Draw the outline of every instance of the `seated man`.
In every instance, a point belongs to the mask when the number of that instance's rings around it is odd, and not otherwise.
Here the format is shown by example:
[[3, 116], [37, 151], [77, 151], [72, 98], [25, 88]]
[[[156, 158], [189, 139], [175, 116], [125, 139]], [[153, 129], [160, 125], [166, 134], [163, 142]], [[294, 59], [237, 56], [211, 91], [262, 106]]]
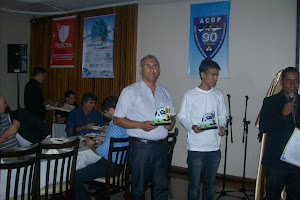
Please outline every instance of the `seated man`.
[[[114, 124], [112, 119], [114, 114], [117, 101], [117, 97], [109, 96], [104, 101], [102, 105], [102, 110], [107, 115], [105, 116], [111, 120], [106, 130], [106, 137], [100, 137], [96, 139], [97, 142], [102, 141], [104, 142], [97, 148], [94, 145], [94, 141], [90, 140], [89, 138], [85, 137], [88, 147], [92, 150], [98, 155], [102, 157], [99, 161], [75, 172], [75, 193], [76, 199], [81, 200], [89, 199], [88, 195], [83, 184], [85, 182], [93, 180], [93, 179], [106, 176], [106, 169], [109, 150], [110, 139], [111, 137], [118, 138], [125, 138], [129, 136], [126, 133], [126, 129], [120, 127]], [[113, 162], [115, 159], [115, 155], [113, 155]]]
[[85, 93], [82, 97], [82, 107], [77, 108], [71, 111], [69, 115], [68, 116], [66, 124], [66, 131], [68, 134], [68, 136], [76, 136], [82, 134], [86, 134], [93, 131], [89, 128], [92, 126], [102, 126], [104, 125], [104, 121], [101, 115], [98, 111], [94, 110], [94, 107], [97, 100], [97, 98], [93, 93], [89, 92]]
[[[76, 107], [77, 108], [78, 106], [76, 102], [75, 101], [75, 92], [71, 90], [67, 90], [65, 93], [65, 98], [61, 99], [58, 103], [59, 105], [63, 106], [63, 104], [68, 104]], [[69, 112], [61, 111], [62, 110], [57, 110], [55, 113], [56, 118], [56, 122], [59, 123], [66, 123], [67, 115], [68, 117]]]
[[19, 146], [19, 143], [15, 135], [16, 135], [20, 125], [19, 121], [15, 120], [14, 119], [12, 124], [8, 119], [5, 114], [5, 109], [7, 105], [6, 106], [6, 101], [4, 97], [0, 95], [0, 118], [1, 116], [0, 123], [0, 150], [6, 148], [11, 148]]

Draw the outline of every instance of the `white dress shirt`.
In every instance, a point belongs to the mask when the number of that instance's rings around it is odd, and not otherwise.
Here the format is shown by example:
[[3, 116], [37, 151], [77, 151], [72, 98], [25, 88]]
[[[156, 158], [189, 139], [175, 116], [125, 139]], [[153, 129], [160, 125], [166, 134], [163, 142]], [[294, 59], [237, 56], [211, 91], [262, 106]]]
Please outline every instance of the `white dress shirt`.
[[[114, 116], [121, 118], [127, 117], [130, 120], [142, 122], [147, 121], [155, 117], [156, 110], [162, 107], [170, 106], [170, 116], [176, 116], [176, 111], [173, 106], [171, 97], [167, 89], [163, 87], [156, 83], [155, 98], [150, 88], [146, 84], [143, 80], [139, 81], [130, 85], [123, 89], [119, 98], [115, 111]], [[163, 127], [165, 126], [158, 126], [158, 127], [148, 132], [141, 129], [127, 129], [127, 133], [129, 136], [141, 138], [151, 140], [158, 140], [166, 138], [168, 134], [168, 130]]]

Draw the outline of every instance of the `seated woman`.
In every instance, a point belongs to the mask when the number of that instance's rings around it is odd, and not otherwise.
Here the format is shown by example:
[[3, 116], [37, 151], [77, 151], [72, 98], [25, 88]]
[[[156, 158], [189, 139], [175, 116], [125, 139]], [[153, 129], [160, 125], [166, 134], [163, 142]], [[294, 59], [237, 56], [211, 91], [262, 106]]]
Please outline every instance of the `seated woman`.
[[[79, 107], [75, 101], [75, 92], [71, 90], [67, 90], [65, 93], [65, 98], [61, 99], [58, 103], [58, 106], [63, 106], [65, 104], [71, 105], [76, 107], [75, 108]], [[69, 112], [67, 112], [58, 110], [55, 112], [56, 122], [59, 123], [66, 123], [67, 115], [68, 117]]]

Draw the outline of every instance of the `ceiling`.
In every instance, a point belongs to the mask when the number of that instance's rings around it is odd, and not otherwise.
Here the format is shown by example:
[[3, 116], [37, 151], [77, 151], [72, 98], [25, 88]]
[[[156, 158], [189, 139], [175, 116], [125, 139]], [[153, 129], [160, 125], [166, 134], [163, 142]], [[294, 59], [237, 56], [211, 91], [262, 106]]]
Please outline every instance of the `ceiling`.
[[21, 13], [37, 15], [51, 15], [62, 14], [71, 12], [87, 10], [99, 8], [119, 5], [123, 5], [133, 3], [137, 3], [139, 0], [0, 0], [0, 10], [18, 13]]

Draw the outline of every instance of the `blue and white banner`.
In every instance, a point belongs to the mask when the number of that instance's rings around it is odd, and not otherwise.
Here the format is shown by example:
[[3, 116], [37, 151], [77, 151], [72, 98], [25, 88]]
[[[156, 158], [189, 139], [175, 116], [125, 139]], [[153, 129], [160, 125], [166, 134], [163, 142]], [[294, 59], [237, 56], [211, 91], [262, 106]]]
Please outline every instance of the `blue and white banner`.
[[86, 18], [84, 19], [83, 42], [82, 65], [82, 78], [114, 78], [113, 67], [113, 55], [114, 33], [115, 15], [113, 14], [111, 15], [99, 16]]
[[206, 3], [196, 4], [192, 4], [191, 7], [190, 32], [190, 38], [189, 61], [189, 77], [200, 77], [199, 72], [199, 65], [203, 59], [210, 59], [218, 63], [221, 69], [219, 73], [219, 78], [228, 78], [228, 36], [230, 5], [230, 1], [224, 1], [220, 2]]

